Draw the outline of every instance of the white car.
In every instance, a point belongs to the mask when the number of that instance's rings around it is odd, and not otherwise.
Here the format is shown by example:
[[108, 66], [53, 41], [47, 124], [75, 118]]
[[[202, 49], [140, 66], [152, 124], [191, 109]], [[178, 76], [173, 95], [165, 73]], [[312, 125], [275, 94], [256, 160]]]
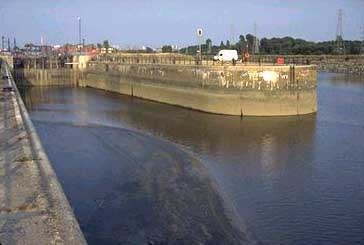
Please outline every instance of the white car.
[[238, 59], [238, 54], [236, 50], [221, 50], [217, 53], [218, 54], [214, 56], [214, 60], [217, 61], [237, 61]]

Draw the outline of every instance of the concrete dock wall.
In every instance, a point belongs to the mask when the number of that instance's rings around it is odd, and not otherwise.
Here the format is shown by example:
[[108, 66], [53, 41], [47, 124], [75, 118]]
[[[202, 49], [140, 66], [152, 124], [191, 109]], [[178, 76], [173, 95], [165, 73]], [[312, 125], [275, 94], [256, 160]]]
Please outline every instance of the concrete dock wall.
[[44, 57], [36, 58], [31, 58], [15, 59], [15, 68], [13, 73], [16, 83], [20, 86], [77, 86], [81, 75], [83, 70], [87, 69], [87, 64], [91, 57], [89, 56], [75, 56], [71, 57], [52, 57], [48, 58]]
[[14, 66], [14, 59], [12, 55], [0, 55], [0, 60], [4, 60], [7, 63], [10, 70], [13, 70]]
[[182, 65], [132, 64], [90, 62], [83, 74], [83, 78], [78, 85], [92, 87], [160, 102], [213, 113], [244, 116], [275, 116], [296, 115], [313, 113], [317, 111], [317, 97], [316, 93], [317, 83], [316, 66], [266, 66], [240, 65], [234, 66], [230, 65], [220, 66]]
[[[15, 68], [14, 73], [17, 84], [23, 86], [87, 86], [160, 102], [212, 113], [243, 116], [279, 116], [309, 114], [317, 112], [317, 75], [316, 66], [271, 65], [217, 64], [199, 65], [176, 62], [170, 57], [164, 57], [168, 62], [164, 64], [156, 63], [154, 57], [148, 57], [138, 58], [125, 58], [88, 61], [90, 57], [74, 57], [70, 60], [62, 63], [53, 59], [46, 60], [42, 59], [24, 60], [21, 68]], [[174, 58], [179, 61], [186, 61], [180, 57]]]
[[0, 237], [0, 244], [87, 244], [62, 188], [43, 148], [15, 84], [8, 65], [3, 62], [1, 69], [1, 83], [3, 88], [0, 93], [0, 113], [1, 117], [0, 124]]
[[79, 75], [79, 71], [68, 68], [48, 69], [35, 69], [33, 68], [29, 69], [25, 69], [14, 69], [14, 78], [19, 86], [77, 86]]

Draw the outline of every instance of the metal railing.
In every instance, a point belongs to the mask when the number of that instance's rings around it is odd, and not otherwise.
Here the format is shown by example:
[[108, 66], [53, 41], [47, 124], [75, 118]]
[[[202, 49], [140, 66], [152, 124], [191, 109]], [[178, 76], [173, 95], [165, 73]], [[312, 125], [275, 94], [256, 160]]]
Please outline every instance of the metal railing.
[[198, 56], [176, 55], [147, 55], [141, 54], [143, 55], [135, 55], [115, 56], [109, 55], [95, 56], [91, 61], [100, 62], [104, 62], [124, 64], [159, 64], [176, 65], [174, 64], [183, 65], [214, 65], [219, 63], [213, 60], [213, 58], [209, 56], [203, 56], [202, 59]]
[[[274, 56], [256, 55], [252, 55], [249, 60], [251, 62], [261, 64], [265, 64], [284, 65], [309, 65], [311, 64], [311, 60], [307, 57], [302, 56], [300, 57], [294, 57], [280, 56], [278, 55]], [[281, 58], [282, 64], [279, 64], [278, 61], [279, 58]]]
[[210, 66], [233, 65], [307, 65], [311, 64], [310, 60], [306, 57], [290, 57], [288, 58], [284, 57], [284, 64], [277, 64], [277, 58], [282, 56], [259, 56], [253, 55], [248, 59], [246, 59], [241, 55], [237, 61], [216, 61], [213, 59], [213, 55], [196, 56], [175, 54], [134, 54], [132, 55], [122, 55], [118, 56], [114, 55], [107, 55], [95, 56], [91, 61], [98, 62], [106, 63], [127, 64], [146, 64], [181, 65], [206, 65]]
[[[235, 65], [309, 65], [312, 63], [316, 63], [323, 59], [327, 59], [326, 57], [296, 56], [263, 55], [251, 55], [249, 59], [247, 60], [240, 56], [238, 60], [233, 62], [231, 61], [216, 61], [213, 59], [213, 55], [194, 56], [190, 55], [176, 54], [127, 54], [123, 55], [98, 55], [93, 57], [90, 61], [104, 63], [127, 64], [144, 64], [167, 65], [193, 65], [212, 66]], [[48, 69], [69, 68], [73, 68], [73, 56], [49, 56], [47, 57], [28, 57], [14, 58], [14, 68], [37, 69]], [[283, 64], [277, 64], [277, 58], [283, 58]]]

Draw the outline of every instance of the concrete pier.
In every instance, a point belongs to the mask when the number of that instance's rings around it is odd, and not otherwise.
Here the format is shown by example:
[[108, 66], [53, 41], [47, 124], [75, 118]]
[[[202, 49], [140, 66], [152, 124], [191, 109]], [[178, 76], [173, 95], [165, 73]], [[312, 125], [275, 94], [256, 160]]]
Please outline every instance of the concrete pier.
[[0, 244], [4, 245], [11, 244], [87, 244], [66, 197], [59, 183], [30, 119], [14, 82], [7, 63], [3, 61], [1, 69], [0, 115], [0, 222]]
[[86, 86], [124, 94], [155, 101], [202, 111], [211, 113], [241, 116], [284, 116], [309, 114], [317, 112], [317, 74], [315, 66], [311, 66], [237, 65], [189, 65], [167, 64], [133, 64], [93, 62], [89, 62], [87, 69], [83, 71], [83, 80], [79, 81], [79, 86]]
[[139, 55], [133, 56], [117, 57], [97, 57], [90, 61], [88, 56], [73, 57], [72, 67], [59, 68], [50, 61], [38, 60], [23, 60], [21, 68], [15, 67], [14, 72], [16, 81], [19, 85], [42, 86], [58, 85], [75, 86], [85, 86], [114, 92], [211, 113], [240, 116], [282, 116], [312, 114], [317, 112], [317, 71], [316, 66], [306, 65], [273, 65], [217, 63], [199, 63], [189, 58], [177, 56]]

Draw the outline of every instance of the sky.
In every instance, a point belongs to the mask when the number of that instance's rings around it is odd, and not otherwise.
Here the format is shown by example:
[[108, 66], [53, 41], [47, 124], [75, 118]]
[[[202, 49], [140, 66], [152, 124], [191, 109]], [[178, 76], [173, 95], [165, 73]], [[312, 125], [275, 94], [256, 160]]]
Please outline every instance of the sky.
[[254, 23], [256, 23], [258, 37], [278, 37], [291, 36], [313, 41], [332, 40], [336, 34], [338, 9], [343, 9], [343, 39], [360, 40], [363, 33], [362, 29], [364, 25], [364, 0], [225, 0], [100, 0], [0, 0], [0, 34], [12, 39], [15, 37], [20, 45], [30, 42], [39, 44], [42, 36], [45, 43], [53, 45], [78, 42], [78, 16], [82, 21], [82, 37], [86, 39], [86, 43], [96, 43], [108, 39], [113, 44], [117, 44], [123, 47], [145, 46], [158, 47], [163, 44], [183, 46], [197, 43], [196, 29], [200, 27], [204, 30], [204, 39], [211, 38], [214, 44], [218, 44], [223, 40], [237, 41], [240, 34], [254, 33]]

